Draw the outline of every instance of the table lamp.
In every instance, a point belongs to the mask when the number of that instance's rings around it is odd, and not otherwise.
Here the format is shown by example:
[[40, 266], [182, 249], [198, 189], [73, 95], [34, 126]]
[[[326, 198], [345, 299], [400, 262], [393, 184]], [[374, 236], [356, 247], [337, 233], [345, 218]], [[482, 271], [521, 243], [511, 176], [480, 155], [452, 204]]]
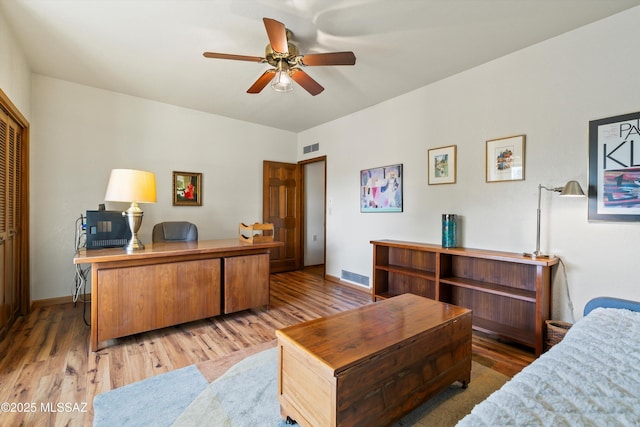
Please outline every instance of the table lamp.
[[560, 196], [567, 197], [584, 197], [585, 195], [580, 185], [577, 181], [572, 180], [567, 182], [564, 187], [547, 187], [540, 184], [538, 187], [538, 196], [537, 219], [536, 248], [533, 253], [525, 253], [524, 255], [534, 259], [539, 258], [549, 258], [550, 255], [541, 253], [540, 248], [540, 234], [541, 212], [541, 192], [543, 189], [549, 191], [557, 192], [561, 193]]
[[130, 207], [122, 213], [126, 218], [131, 231], [131, 237], [124, 249], [131, 251], [144, 248], [142, 242], [138, 239], [137, 234], [142, 222], [143, 212], [137, 203], [154, 203], [157, 201], [155, 175], [151, 172], [128, 169], [112, 169], [105, 197], [105, 201], [123, 202], [131, 202]]

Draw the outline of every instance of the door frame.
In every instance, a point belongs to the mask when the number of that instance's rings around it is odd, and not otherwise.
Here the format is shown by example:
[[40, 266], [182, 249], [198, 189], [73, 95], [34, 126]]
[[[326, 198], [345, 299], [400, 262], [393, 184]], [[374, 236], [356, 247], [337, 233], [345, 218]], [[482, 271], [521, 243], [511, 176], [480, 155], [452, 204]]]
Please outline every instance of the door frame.
[[323, 277], [326, 276], [326, 209], [327, 171], [327, 155], [317, 157], [297, 162], [300, 168], [300, 187], [301, 191], [300, 202], [300, 226], [299, 235], [301, 260], [302, 268], [304, 268], [305, 242], [305, 234], [304, 232], [306, 223], [305, 200], [306, 195], [305, 188], [305, 166], [313, 163], [324, 162], [323, 179], [323, 213]]

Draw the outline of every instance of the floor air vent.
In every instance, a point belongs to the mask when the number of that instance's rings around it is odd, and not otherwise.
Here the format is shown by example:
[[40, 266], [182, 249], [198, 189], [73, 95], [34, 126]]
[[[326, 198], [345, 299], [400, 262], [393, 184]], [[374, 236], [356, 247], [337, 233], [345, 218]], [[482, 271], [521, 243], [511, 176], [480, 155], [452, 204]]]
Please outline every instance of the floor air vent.
[[349, 281], [366, 286], [369, 286], [369, 277], [365, 276], [355, 273], [344, 270], [342, 270], [341, 275], [341, 279]]
[[319, 151], [319, 143], [317, 143], [303, 147], [303, 153], [306, 154], [317, 151]]

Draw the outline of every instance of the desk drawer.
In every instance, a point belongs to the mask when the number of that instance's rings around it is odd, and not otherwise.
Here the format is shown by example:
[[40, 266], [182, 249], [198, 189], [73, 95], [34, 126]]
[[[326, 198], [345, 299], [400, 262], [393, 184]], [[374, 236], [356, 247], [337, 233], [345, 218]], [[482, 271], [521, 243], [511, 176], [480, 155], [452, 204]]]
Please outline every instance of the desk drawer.
[[221, 276], [220, 258], [117, 268], [106, 268], [98, 270], [98, 282], [95, 290], [100, 310], [97, 320], [98, 341], [111, 339], [214, 316], [221, 314], [220, 280]]

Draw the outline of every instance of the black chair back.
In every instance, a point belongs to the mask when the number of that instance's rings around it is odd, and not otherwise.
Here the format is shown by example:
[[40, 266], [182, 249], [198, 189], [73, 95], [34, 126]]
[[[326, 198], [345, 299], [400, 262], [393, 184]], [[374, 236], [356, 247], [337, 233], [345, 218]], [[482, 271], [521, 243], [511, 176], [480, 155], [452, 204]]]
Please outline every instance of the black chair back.
[[171, 221], [169, 222], [162, 222], [155, 225], [152, 234], [152, 239], [153, 243], [159, 242], [188, 241], [198, 241], [198, 231], [196, 225], [186, 221]]

